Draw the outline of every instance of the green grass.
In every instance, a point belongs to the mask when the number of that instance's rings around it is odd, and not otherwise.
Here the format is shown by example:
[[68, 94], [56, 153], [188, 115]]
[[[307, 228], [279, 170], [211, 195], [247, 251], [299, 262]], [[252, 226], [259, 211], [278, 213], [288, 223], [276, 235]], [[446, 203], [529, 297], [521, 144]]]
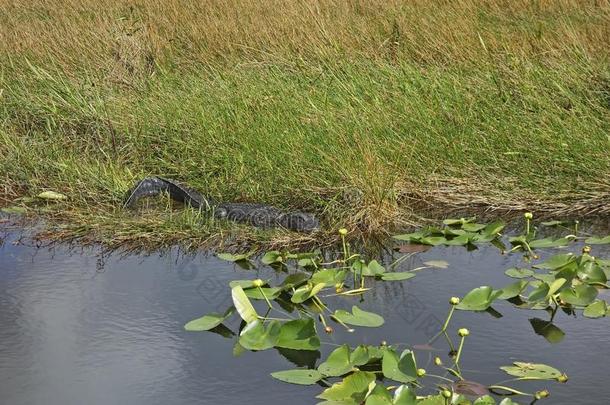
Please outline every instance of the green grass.
[[[575, 59], [570, 63], [547, 65], [528, 62], [498, 65], [447, 67], [371, 62], [306, 65], [302, 64], [250, 66], [246, 69], [208, 68], [197, 71], [166, 71], [132, 89], [115, 86], [93, 86], [95, 76], [71, 78], [59, 71], [23, 65], [3, 71], [0, 150], [5, 157], [0, 164], [0, 176], [6, 180], [5, 189], [30, 196], [48, 188], [68, 194], [70, 202], [56, 208], [75, 220], [83, 212], [99, 215], [101, 223], [120, 225], [125, 216], [118, 209], [128, 187], [140, 177], [157, 174], [177, 178], [222, 201], [263, 201], [284, 207], [313, 210], [322, 216], [328, 229], [343, 226], [376, 232], [396, 223], [408, 223], [432, 208], [465, 207], [472, 201], [478, 205], [509, 209], [531, 207], [546, 211], [582, 213], [608, 196], [610, 113], [610, 71], [606, 65]], [[90, 216], [79, 218], [85, 224]]]
[[[609, 212], [610, 76], [608, 43], [610, 4], [607, 0], [583, 1], [494, 0], [332, 1], [293, 2], [228, 0], [209, 0], [204, 2], [89, 0], [13, 0], [0, 7], [0, 206], [26, 206], [34, 218], [48, 218], [48, 235], [114, 244], [167, 245], [178, 241], [193, 246], [216, 245], [226, 240], [277, 244], [319, 242], [343, 226], [360, 236], [459, 212], [465, 215], [493, 208], [508, 211], [532, 210], [545, 215], [565, 216]], [[166, 203], [140, 214], [121, 210], [124, 194], [141, 176], [158, 174], [179, 179], [222, 201], [263, 201], [288, 209], [312, 210], [321, 216], [327, 234], [308, 236], [260, 231], [207, 220], [194, 211], [175, 211]], [[27, 199], [45, 190], [56, 190], [70, 197], [64, 203], [48, 204]]]

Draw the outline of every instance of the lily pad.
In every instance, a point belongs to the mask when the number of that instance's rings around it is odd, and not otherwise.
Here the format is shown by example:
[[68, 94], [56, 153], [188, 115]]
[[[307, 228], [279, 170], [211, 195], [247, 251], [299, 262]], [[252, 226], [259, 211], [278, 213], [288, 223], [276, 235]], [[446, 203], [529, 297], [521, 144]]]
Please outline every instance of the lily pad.
[[585, 242], [585, 243], [590, 244], [610, 244], [610, 234], [609, 236], [603, 237], [591, 237], [586, 239]]
[[343, 345], [331, 352], [325, 361], [318, 366], [318, 371], [326, 376], [340, 376], [350, 372], [353, 368], [350, 358], [350, 350], [348, 345]]
[[389, 349], [384, 352], [382, 363], [382, 369], [383, 375], [387, 378], [404, 383], [409, 383], [417, 380], [417, 367], [415, 357], [413, 352], [409, 350], [405, 350], [399, 358], [398, 354], [393, 349]]
[[521, 294], [529, 284], [526, 280], [521, 280], [516, 282], [502, 288], [501, 293], [498, 297], [498, 299], [508, 299], [513, 298]]
[[458, 310], [483, 311], [490, 307], [493, 301], [502, 294], [502, 290], [493, 290], [493, 288], [489, 286], [482, 286], [474, 289], [467, 293], [456, 307]]
[[250, 323], [258, 321], [258, 315], [255, 310], [245, 293], [243, 288], [239, 285], [233, 287], [231, 291], [232, 295], [233, 304], [240, 316], [246, 323]]
[[580, 284], [570, 289], [566, 289], [561, 292], [559, 296], [562, 301], [572, 305], [579, 306], [586, 306], [592, 303], [596, 298], [598, 293], [597, 289], [593, 287], [586, 284]]
[[217, 254], [217, 257], [223, 260], [231, 262], [235, 262], [248, 260], [248, 258], [255, 252], [247, 252], [249, 253], [241, 254], [221, 253]]
[[212, 313], [205, 315], [202, 317], [193, 320], [184, 325], [184, 329], [188, 331], [206, 331], [214, 328], [220, 324], [234, 313], [236, 307], [232, 306], [226, 310], [224, 314]]
[[320, 340], [317, 334], [314, 321], [310, 318], [289, 321], [282, 325], [281, 328], [276, 346], [290, 349], [301, 350], [317, 350], [320, 346]]
[[550, 366], [544, 364], [540, 364], [521, 362], [514, 362], [512, 366], [499, 367], [508, 374], [515, 377], [533, 379], [553, 380], [562, 375], [560, 371]]
[[316, 397], [330, 401], [334, 401], [335, 404], [360, 404], [364, 400], [369, 388], [369, 385], [376, 380], [375, 373], [361, 371], [357, 371], [343, 379], [342, 381], [334, 384]]
[[605, 317], [608, 311], [608, 306], [605, 300], [596, 300], [590, 304], [584, 309], [583, 313], [584, 317], [595, 318]]
[[352, 314], [344, 310], [335, 310], [334, 316], [341, 321], [347, 324], [358, 326], [367, 327], [378, 327], [384, 324], [384, 318], [374, 313], [361, 310], [356, 306], [352, 306]]
[[401, 281], [409, 279], [415, 277], [416, 274], [412, 272], [406, 271], [404, 272], [390, 272], [384, 273], [381, 275], [381, 279], [385, 281]]
[[323, 289], [327, 285], [324, 283], [320, 283], [313, 285], [309, 284], [302, 286], [295, 290], [290, 300], [294, 303], [301, 303], [309, 299], [315, 295]]
[[281, 381], [293, 384], [304, 385], [311, 385], [322, 379], [323, 375], [319, 371], [315, 370], [301, 369], [294, 369], [292, 370], [288, 370], [271, 373], [272, 377]]
[[249, 350], [266, 350], [276, 346], [280, 334], [281, 324], [277, 321], [272, 321], [265, 325], [260, 321], [258, 320], [248, 324], [241, 332], [239, 339], [240, 346]]
[[530, 277], [534, 275], [534, 273], [532, 270], [528, 269], [510, 268], [505, 271], [505, 274], [510, 277], [515, 278], [525, 278]]

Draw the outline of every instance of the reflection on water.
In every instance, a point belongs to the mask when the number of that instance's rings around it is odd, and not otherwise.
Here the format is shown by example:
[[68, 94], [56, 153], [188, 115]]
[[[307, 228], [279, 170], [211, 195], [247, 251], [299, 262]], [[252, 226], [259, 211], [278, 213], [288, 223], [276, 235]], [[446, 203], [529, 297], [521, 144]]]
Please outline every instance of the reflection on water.
[[[230, 304], [228, 284], [232, 279], [261, 277], [282, 280], [282, 276], [270, 270], [244, 270], [207, 255], [182, 256], [172, 252], [161, 255], [100, 258], [96, 250], [69, 251], [65, 248], [43, 249], [13, 245], [10, 237], [0, 249], [0, 386], [3, 404], [114, 404], [273, 403], [312, 404], [321, 387], [294, 386], [273, 380], [269, 372], [319, 363], [320, 352], [306, 353], [288, 350], [273, 350], [257, 353], [247, 352], [236, 358], [232, 355], [235, 339], [231, 337], [240, 325], [235, 319], [228, 323], [224, 334], [183, 332], [183, 323], [208, 312], [225, 310]], [[609, 319], [590, 320], [559, 313], [551, 325], [547, 313], [515, 309], [506, 302], [495, 306], [496, 314], [456, 312], [451, 328], [466, 326], [472, 331], [463, 356], [463, 368], [469, 379], [489, 385], [505, 378], [497, 369], [515, 360], [548, 363], [566, 372], [572, 379], [565, 385], [545, 383], [552, 391], [552, 404], [597, 403], [610, 395], [610, 387], [606, 382], [610, 369], [606, 354], [610, 336]], [[428, 346], [428, 340], [440, 327], [448, 309], [447, 299], [453, 295], [462, 295], [475, 286], [488, 284], [500, 287], [511, 282], [503, 273], [504, 269], [518, 265], [521, 259], [519, 255], [501, 256], [493, 246], [469, 252], [461, 248], [436, 248], [418, 254], [405, 262], [405, 269], [419, 266], [424, 260], [443, 259], [450, 263], [450, 269], [423, 271], [407, 282], [379, 283], [359, 306], [384, 315], [387, 324], [377, 329], [358, 329], [353, 335], [340, 331], [330, 336], [323, 336], [323, 356], [338, 343], [378, 343], [382, 340], [416, 346], [422, 367], [433, 370], [434, 366], [427, 363], [436, 355], [446, 356], [448, 348], [442, 339]], [[334, 305], [349, 308], [360, 298], [340, 298]], [[597, 255], [602, 255], [602, 247], [596, 247]], [[523, 388], [544, 388], [537, 384]]]

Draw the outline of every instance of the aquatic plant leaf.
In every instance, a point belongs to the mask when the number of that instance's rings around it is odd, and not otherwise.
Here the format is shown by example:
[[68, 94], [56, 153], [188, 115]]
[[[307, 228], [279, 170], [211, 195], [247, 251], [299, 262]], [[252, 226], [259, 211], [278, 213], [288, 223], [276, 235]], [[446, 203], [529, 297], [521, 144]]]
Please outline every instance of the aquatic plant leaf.
[[250, 288], [254, 287], [254, 280], [232, 280], [229, 284], [230, 287], [232, 288], [236, 286], [240, 286], [244, 289]]
[[249, 257], [253, 254], [254, 254], [254, 251], [252, 251], [244, 254], [242, 254], [220, 253], [216, 255], [218, 258], [226, 261], [233, 262], [243, 261], [248, 260]]
[[337, 284], [341, 284], [345, 279], [347, 274], [346, 270], [336, 269], [324, 269], [313, 273], [311, 278], [311, 282], [316, 285], [322, 283], [327, 287], [331, 287]]
[[324, 377], [320, 372], [316, 370], [302, 369], [293, 369], [289, 370], [279, 371], [271, 373], [272, 377], [281, 381], [293, 384], [304, 385], [310, 385], [314, 384]]
[[383, 385], [379, 383], [372, 382], [367, 393], [365, 405], [392, 405], [392, 397], [388, 389]]
[[501, 405], [519, 405], [519, 403], [513, 401], [513, 400], [509, 398], [505, 398], [498, 404]]
[[269, 288], [262, 287], [260, 288], [252, 288], [244, 289], [246, 296], [251, 299], [264, 300], [265, 298], [269, 300], [274, 300], [279, 296], [283, 289], [277, 287], [273, 287]]
[[233, 314], [235, 310], [235, 306], [230, 306], [223, 314], [213, 313], [208, 314], [196, 319], [192, 320], [184, 325], [184, 329], [188, 331], [206, 331], [214, 328], [219, 325], [225, 320]]
[[331, 401], [336, 401], [335, 404], [352, 404], [356, 405], [361, 404], [369, 390], [369, 385], [376, 380], [375, 373], [361, 371], [357, 371], [343, 379], [342, 381], [334, 384], [317, 396], [317, 398], [324, 399]]
[[447, 242], [447, 238], [440, 236], [428, 236], [430, 237], [425, 237], [420, 240], [420, 243], [433, 246], [437, 246], [443, 244]]
[[587, 261], [577, 269], [577, 274], [580, 280], [589, 283], [598, 283], [605, 284], [608, 280], [606, 275], [602, 268], [596, 263], [592, 261]]
[[426, 266], [445, 269], [449, 267], [449, 263], [447, 261], [441, 260], [430, 260], [432, 261], [427, 261], [423, 263]]
[[270, 322], [265, 326], [261, 321], [257, 320], [257, 321], [247, 324], [245, 328], [241, 331], [239, 339], [239, 344], [244, 348], [248, 350], [266, 350], [276, 346], [280, 335], [281, 323], [275, 320]]
[[512, 366], [499, 367], [508, 374], [515, 377], [532, 379], [553, 380], [562, 375], [561, 372], [553, 367], [543, 364], [538, 364], [522, 362], [514, 362]]
[[317, 350], [320, 346], [320, 340], [317, 333], [314, 320], [310, 318], [293, 320], [285, 323], [281, 326], [279, 337], [276, 346], [290, 349], [301, 350]]
[[551, 322], [547, 321], [537, 318], [530, 318], [529, 321], [533, 328], [535, 333], [543, 337], [550, 343], [555, 344], [560, 342], [565, 338], [565, 333], [558, 327]]
[[559, 296], [562, 301], [575, 306], [586, 306], [592, 303], [596, 298], [598, 293], [597, 289], [589, 285], [585, 284], [581, 284], [572, 288], [561, 291]]
[[424, 398], [423, 398], [416, 403], [419, 405], [446, 405], [447, 403], [444, 397], [439, 394], [440, 395], [428, 396]]
[[482, 286], [474, 289], [467, 293], [456, 307], [458, 310], [483, 311], [490, 307], [494, 300], [501, 295], [502, 291], [500, 290], [493, 290], [493, 288], [489, 286]]
[[590, 304], [584, 309], [583, 314], [585, 317], [592, 318], [598, 318], [606, 316], [608, 310], [608, 306], [605, 300], [596, 300]]
[[294, 303], [301, 303], [309, 299], [315, 295], [322, 290], [326, 286], [325, 283], [320, 283], [313, 285], [309, 284], [302, 286], [295, 290], [290, 300]]
[[456, 237], [452, 239], [449, 239], [444, 242], [444, 245], [449, 246], [463, 246], [467, 245], [473, 241], [476, 235], [472, 234], [465, 234]]
[[232, 298], [234, 306], [242, 319], [247, 323], [258, 321], [258, 315], [255, 310], [245, 293], [243, 289], [240, 285], [235, 285], [231, 290]]
[[473, 222], [476, 218], [477, 217], [469, 217], [471, 218], [467, 218], [451, 219], [453, 218], [442, 220], [443, 224], [450, 226], [459, 226], [463, 227], [463, 225]]
[[417, 401], [415, 392], [407, 385], [401, 385], [395, 390], [392, 405], [416, 405]]
[[510, 277], [515, 278], [526, 278], [534, 275], [534, 273], [532, 270], [528, 269], [510, 268], [505, 271], [505, 274]]
[[384, 273], [381, 275], [381, 279], [385, 281], [400, 281], [409, 279], [413, 277], [415, 277], [416, 274], [412, 272], [406, 271], [404, 272], [390, 272]]
[[530, 248], [534, 249], [539, 248], [544, 248], [561, 247], [569, 245], [574, 239], [569, 237], [564, 237], [556, 239], [551, 238], [547, 238], [535, 240], [530, 241], [529, 244]]
[[385, 273], [386, 269], [376, 260], [371, 260], [365, 268], [366, 272], [361, 273], [365, 276], [376, 276]]
[[384, 324], [384, 318], [379, 315], [374, 313], [361, 310], [356, 306], [352, 306], [352, 314], [344, 310], [336, 310], [333, 315], [338, 319], [344, 323], [356, 326], [369, 327], [378, 327]]
[[555, 255], [544, 261], [533, 266], [535, 268], [542, 269], [555, 270], [560, 268], [576, 260], [576, 256], [571, 253], [566, 254], [561, 254]]
[[46, 191], [39, 193], [36, 198], [47, 200], [56, 200], [54, 201], [61, 200], [66, 200], [67, 196], [63, 194], [53, 191]]
[[486, 227], [486, 224], [471, 223], [467, 223], [461, 226], [462, 229], [468, 232], [478, 232], [482, 230]]
[[262, 263], [267, 265], [277, 263], [283, 263], [284, 258], [283, 257], [280, 251], [269, 251], [265, 253], [261, 259]]
[[428, 232], [422, 231], [417, 231], [419, 232], [415, 232], [406, 234], [396, 235], [392, 238], [403, 241], [407, 241], [416, 243], [420, 241], [423, 237], [429, 234]]
[[318, 371], [326, 376], [331, 376], [335, 377], [340, 376], [352, 371], [353, 367], [350, 358], [350, 350], [349, 346], [344, 344], [331, 352], [326, 360], [318, 366]]
[[585, 243], [590, 244], [610, 244], [610, 234], [609, 236], [603, 237], [591, 237], [586, 239], [585, 242]]
[[310, 279], [310, 275], [302, 272], [297, 272], [299, 273], [294, 273], [287, 276], [280, 285], [283, 290], [287, 290], [298, 287]]
[[506, 286], [501, 289], [501, 293], [498, 297], [498, 299], [509, 299], [517, 296], [521, 294], [528, 285], [529, 284], [526, 280], [521, 280], [514, 283], [510, 284]]
[[452, 389], [454, 393], [470, 396], [474, 396], [478, 397], [486, 395], [490, 393], [486, 386], [474, 381], [464, 380], [460, 380], [451, 384]]
[[354, 349], [354, 350], [350, 355], [350, 363], [355, 366], [359, 366], [368, 363], [371, 358], [371, 354], [369, 352], [369, 346], [364, 345], [360, 345]]
[[404, 383], [412, 382], [417, 380], [417, 369], [415, 357], [413, 352], [409, 350], [405, 350], [399, 358], [398, 354], [393, 349], [387, 349], [384, 353], [382, 361], [382, 372], [385, 377], [390, 379]]
[[473, 403], [473, 405], [494, 405], [497, 403], [496, 402], [491, 396], [487, 395], [486, 395], [476, 399]]

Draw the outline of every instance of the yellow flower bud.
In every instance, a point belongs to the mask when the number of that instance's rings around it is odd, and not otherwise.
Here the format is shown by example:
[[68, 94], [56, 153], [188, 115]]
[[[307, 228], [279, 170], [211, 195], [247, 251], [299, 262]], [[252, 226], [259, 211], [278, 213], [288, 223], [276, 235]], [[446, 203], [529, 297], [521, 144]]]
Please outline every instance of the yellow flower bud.
[[339, 233], [342, 237], [343, 236], [347, 235], [348, 231], [348, 230], [344, 228], [340, 228], [342, 229], [339, 229]]
[[253, 279], [253, 286], [256, 287], [262, 287], [264, 284], [263, 280], [259, 279], [255, 279], [254, 281]]
[[536, 400], [542, 399], [547, 397], [551, 394], [550, 393], [548, 390], [544, 389], [545, 390], [537, 391], [534, 396]]
[[530, 212], [526, 212], [524, 215], [525, 219], [530, 220], [533, 218], [533, 214]]
[[420, 369], [417, 369], [416, 373], [418, 377], [422, 377], [426, 375], [426, 370], [422, 368], [418, 368]]
[[434, 363], [438, 366], [442, 366], [443, 364], [443, 363], [440, 357], [438, 357], [438, 356], [434, 358]]
[[461, 337], [465, 337], [469, 335], [469, 330], [466, 328], [460, 328], [458, 331], [458, 335]]
[[454, 306], [459, 304], [460, 302], [460, 298], [456, 297], [451, 297], [449, 302], [450, 302], [451, 305], [455, 305]]

